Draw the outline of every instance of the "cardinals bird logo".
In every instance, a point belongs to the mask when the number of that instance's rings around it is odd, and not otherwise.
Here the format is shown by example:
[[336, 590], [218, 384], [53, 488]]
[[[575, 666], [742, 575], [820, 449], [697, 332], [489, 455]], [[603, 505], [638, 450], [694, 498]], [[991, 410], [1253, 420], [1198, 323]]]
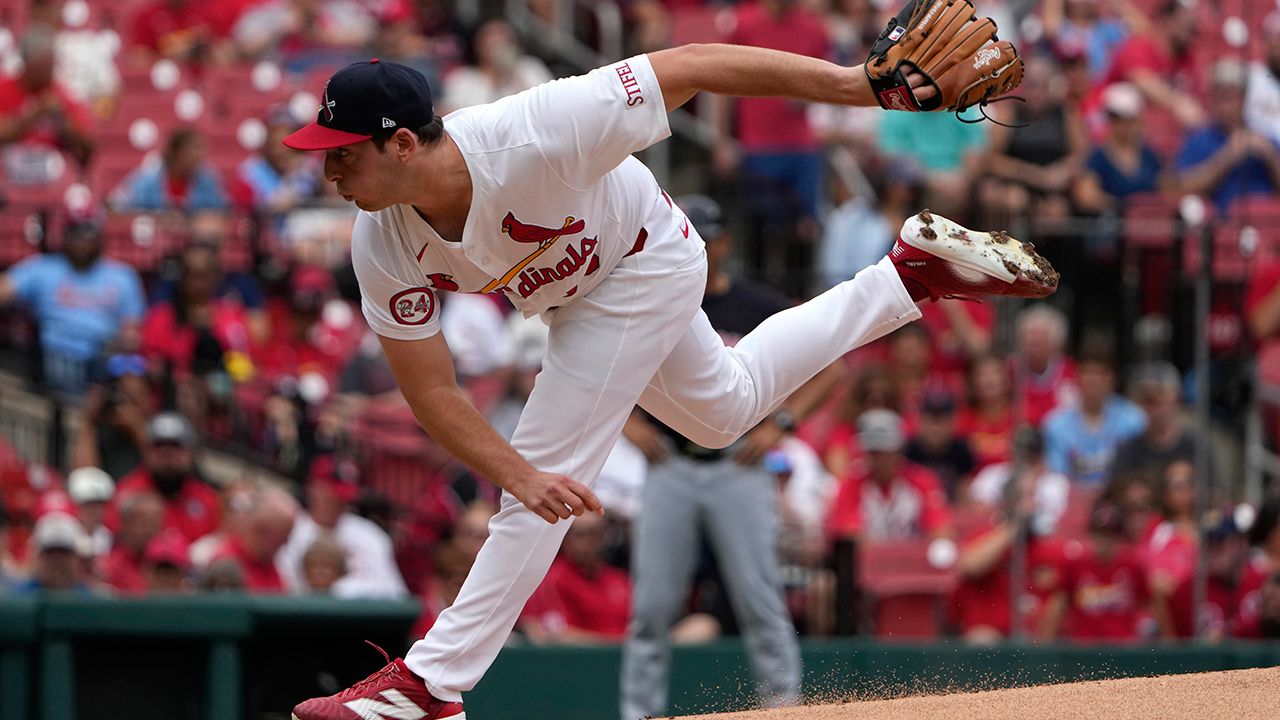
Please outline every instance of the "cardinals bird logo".
[[531, 263], [555, 244], [561, 237], [582, 232], [586, 225], [585, 220], [567, 216], [560, 228], [552, 228], [523, 223], [508, 212], [502, 222], [501, 231], [517, 242], [533, 244], [538, 244], [537, 248], [498, 279], [491, 282], [479, 292], [486, 293], [507, 285]]

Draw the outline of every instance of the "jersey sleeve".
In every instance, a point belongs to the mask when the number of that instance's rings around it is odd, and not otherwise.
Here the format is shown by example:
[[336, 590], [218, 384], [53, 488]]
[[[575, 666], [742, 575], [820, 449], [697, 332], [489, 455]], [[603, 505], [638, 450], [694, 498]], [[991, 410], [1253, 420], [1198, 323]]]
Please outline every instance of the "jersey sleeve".
[[352, 238], [352, 259], [361, 294], [361, 309], [371, 329], [380, 336], [401, 340], [425, 339], [438, 333], [440, 329], [439, 312], [440, 303], [435, 291], [427, 285], [424, 275], [414, 259], [408, 255], [400, 238], [367, 213], [360, 213], [354, 226]]
[[524, 114], [536, 143], [547, 163], [564, 182], [575, 189], [585, 189], [615, 168], [631, 154], [644, 149], [669, 136], [670, 130], [661, 89], [647, 56], [639, 55], [629, 59], [596, 69], [584, 75], [552, 81], [521, 94], [512, 109]]

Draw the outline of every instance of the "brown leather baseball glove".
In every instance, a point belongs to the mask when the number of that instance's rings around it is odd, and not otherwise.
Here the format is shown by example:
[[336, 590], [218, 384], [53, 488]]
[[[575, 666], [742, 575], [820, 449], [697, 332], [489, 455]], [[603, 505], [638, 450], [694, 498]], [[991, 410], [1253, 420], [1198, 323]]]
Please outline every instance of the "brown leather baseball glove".
[[[910, 111], [948, 110], [958, 112], [1004, 95], [1018, 86], [1023, 74], [1023, 61], [1013, 44], [996, 38], [997, 25], [991, 18], [978, 18], [970, 0], [909, 0], [881, 33], [868, 56], [865, 69], [879, 103], [884, 109]], [[918, 71], [938, 92], [924, 101], [918, 101], [906, 79], [911, 69]]]

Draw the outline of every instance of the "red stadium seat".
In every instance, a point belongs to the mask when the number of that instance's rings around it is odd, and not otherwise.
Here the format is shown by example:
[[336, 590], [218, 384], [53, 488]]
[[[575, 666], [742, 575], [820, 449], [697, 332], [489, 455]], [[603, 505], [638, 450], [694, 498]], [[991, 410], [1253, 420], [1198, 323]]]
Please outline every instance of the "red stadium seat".
[[1145, 193], [1132, 196], [1126, 200], [1124, 219], [1124, 234], [1127, 248], [1166, 248], [1171, 247], [1177, 226], [1176, 221], [1178, 211], [1177, 201], [1165, 195], [1157, 193]]
[[204, 85], [207, 98], [219, 122], [234, 129], [244, 118], [264, 118], [269, 108], [276, 104], [286, 102], [297, 89], [293, 82], [277, 68], [274, 72], [279, 73], [278, 81], [272, 77], [271, 65], [263, 64], [263, 69], [255, 71], [254, 65], [241, 65], [223, 68], [211, 69], [206, 75]]
[[860, 547], [858, 567], [861, 587], [870, 605], [869, 615], [878, 637], [911, 638], [931, 638], [940, 635], [940, 621], [944, 602], [954, 588], [956, 580], [953, 568], [939, 569], [930, 564], [927, 556], [930, 540], [888, 543], [865, 543]]
[[26, 257], [41, 252], [47, 214], [32, 206], [19, 206], [9, 205], [0, 212], [0, 267], [8, 267]]
[[161, 218], [149, 213], [123, 213], [109, 215], [104, 227], [103, 250], [104, 255], [133, 266], [140, 272], [153, 272], [162, 258], [176, 250], [179, 244], [171, 232], [167, 231]]
[[1269, 194], [1263, 195], [1251, 195], [1240, 198], [1231, 204], [1225, 215], [1229, 218], [1245, 224], [1260, 226], [1270, 229], [1280, 223], [1280, 198]]
[[[1220, 282], [1243, 283], [1248, 277], [1259, 234], [1256, 228], [1228, 221], [1217, 224], [1212, 229], [1212, 257], [1211, 278]], [[1197, 236], [1189, 238], [1183, 245], [1182, 272], [1186, 277], [1193, 277], [1202, 271], [1201, 239]]]
[[93, 161], [89, 174], [89, 187], [98, 196], [105, 199], [129, 174], [141, 164], [146, 154], [127, 146], [116, 146], [109, 150], [105, 148]]

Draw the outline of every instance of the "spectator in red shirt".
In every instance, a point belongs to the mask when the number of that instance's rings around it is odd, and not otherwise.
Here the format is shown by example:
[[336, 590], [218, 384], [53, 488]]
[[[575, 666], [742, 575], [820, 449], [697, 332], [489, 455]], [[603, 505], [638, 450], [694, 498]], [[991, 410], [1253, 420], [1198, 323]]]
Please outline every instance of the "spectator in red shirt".
[[[1203, 638], [1210, 641], [1221, 640], [1234, 624], [1237, 605], [1236, 587], [1248, 549], [1248, 542], [1237, 524], [1235, 508], [1228, 508], [1221, 516], [1219, 521], [1206, 532], [1208, 579], [1206, 601], [1198, 613], [1193, 613], [1195, 573], [1187, 575], [1167, 599], [1167, 612], [1156, 614], [1163, 637], [1191, 638], [1203, 630]], [[1200, 622], [1192, 621], [1194, 614]]]
[[1111, 65], [1102, 85], [1125, 81], [1131, 82], [1139, 88], [1148, 102], [1173, 114], [1185, 128], [1195, 128], [1204, 123], [1205, 113], [1197, 97], [1200, 83], [1194, 50], [1199, 27], [1197, 5], [1183, 0], [1168, 0], [1157, 12], [1156, 21], [1149, 32], [1132, 36], [1117, 49], [1112, 58]]
[[1257, 349], [1257, 360], [1259, 376], [1262, 381], [1272, 385], [1280, 385], [1280, 261], [1273, 260], [1260, 264], [1250, 277], [1244, 304], [1244, 317]]
[[1079, 403], [1079, 394], [1074, 361], [1064, 353], [1068, 335], [1068, 320], [1061, 311], [1048, 304], [1037, 304], [1020, 311], [1016, 319], [1019, 352], [1009, 359], [1020, 396], [1020, 420], [1038, 428], [1046, 416], [1057, 407], [1072, 407]]
[[[74, 100], [68, 92], [54, 81], [54, 31], [49, 28], [34, 25], [21, 40], [21, 52], [23, 69], [17, 76], [0, 78], [0, 147], [18, 143], [32, 147], [33, 151], [51, 149], [64, 152], [82, 164], [88, 160], [93, 148], [91, 133], [93, 118], [88, 109]], [[5, 167], [4, 172], [10, 182], [52, 181], [58, 177], [13, 177], [14, 168]]]
[[545, 579], [526, 607], [522, 627], [532, 640], [547, 642], [621, 642], [625, 637], [630, 611], [632, 589], [630, 580], [626, 573], [604, 563], [606, 521], [599, 515], [584, 515], [574, 519], [562, 546], [560, 555], [553, 564]]
[[857, 422], [863, 413], [872, 409], [887, 409], [900, 412], [899, 395], [893, 376], [885, 365], [877, 363], [863, 366], [855, 378], [851, 391], [839, 408], [839, 417], [829, 433], [823, 459], [828, 470], [837, 477], [852, 473], [855, 467], [861, 467], [862, 451], [857, 439]]
[[[896, 390], [897, 399], [890, 408], [902, 414], [907, 432], [913, 432], [916, 426], [923, 396], [932, 391], [960, 391], [963, 381], [956, 381], [944, 369], [950, 362], [939, 359], [941, 343], [935, 342], [937, 333], [946, 333], [946, 316], [942, 316], [941, 325], [930, 323], [928, 319], [939, 320], [939, 303], [929, 303], [920, 307], [924, 315], [921, 321], [904, 326], [893, 332], [884, 342], [887, 355], [885, 362]], [[964, 368], [963, 362], [956, 367]]]
[[336, 287], [332, 272], [326, 268], [312, 265], [301, 265], [292, 270], [289, 283], [290, 292], [287, 299], [270, 304], [268, 309], [270, 328], [267, 341], [254, 348], [254, 357], [263, 375], [268, 378], [286, 374], [300, 379], [309, 373], [315, 373], [325, 380], [328, 388], [335, 387], [339, 372], [355, 350], [355, 343], [346, 341], [354, 316], [350, 313], [324, 313], [326, 307], [330, 302], [343, 303], [336, 296]]
[[965, 371], [978, 359], [990, 353], [995, 321], [994, 309], [988, 304], [952, 299], [946, 299], [921, 305], [922, 318], [917, 324], [926, 330], [932, 344], [929, 370], [933, 375], [951, 386], [962, 386]]
[[1156, 497], [1161, 516], [1152, 526], [1144, 539], [1150, 586], [1157, 603], [1165, 601], [1182, 582], [1193, 575], [1198, 553], [1198, 531], [1194, 513], [1196, 485], [1195, 467], [1190, 461], [1177, 460], [1164, 468], [1159, 477]]
[[245, 523], [236, 527], [237, 532], [230, 535], [219, 550], [215, 552], [210, 563], [211, 569], [225, 562], [231, 562], [238, 566], [244, 578], [244, 588], [251, 593], [268, 594], [281, 594], [287, 590], [276, 566], [277, 555], [287, 542], [299, 511], [298, 502], [282, 488], [271, 487], [255, 492]]
[[101, 563], [100, 574], [104, 582], [116, 591], [123, 594], [140, 595], [146, 593], [147, 585], [143, 570], [144, 553], [149, 542], [164, 529], [165, 515], [165, 505], [163, 499], [154, 492], [141, 491], [131, 493], [118, 503], [119, 518], [113, 547]]
[[979, 469], [995, 463], [1008, 461], [1011, 457], [1014, 428], [1014, 417], [1008, 369], [1006, 363], [996, 356], [985, 356], [974, 361], [969, 374], [969, 406], [961, 415], [959, 420], [960, 432], [968, 438]]
[[163, 412], [152, 417], [147, 426], [147, 445], [144, 449], [142, 465], [119, 481], [113, 506], [108, 513], [108, 528], [117, 528], [119, 507], [130, 494], [145, 492], [158, 492], [165, 503], [165, 528], [176, 528], [190, 543], [219, 527], [219, 505], [217, 492], [197, 476], [194, 454], [197, 442], [193, 428], [185, 418], [174, 412]]
[[953, 596], [952, 617], [964, 639], [970, 642], [987, 644], [1008, 636], [1012, 627], [1011, 596], [1011, 576], [1012, 548], [1019, 539], [1026, 543], [1025, 592], [1021, 595], [1024, 611], [1020, 626], [1025, 633], [1036, 627], [1049, 594], [1059, 583], [1063, 547], [1061, 542], [1049, 536], [1044, 525], [1035, 522], [1037, 495], [1033, 476], [1025, 475], [1006, 495], [1006, 505], [995, 512], [994, 521], [975, 529], [961, 545], [957, 562], [960, 581]]
[[461, 543], [456, 541], [441, 543], [435, 548], [431, 576], [424, 582], [420, 598], [422, 611], [412, 630], [411, 635], [414, 639], [424, 637], [441, 613], [453, 604], [474, 562], [474, 554]]
[[148, 541], [142, 557], [142, 573], [145, 580], [145, 587], [147, 595], [181, 595], [194, 593], [194, 585], [190, 576], [191, 565], [188, 553], [188, 544], [179, 532], [171, 529], [162, 531]]
[[175, 299], [154, 304], [144, 317], [141, 329], [141, 352], [148, 360], [154, 373], [161, 377], [172, 377], [177, 384], [184, 384], [193, 379], [203, 382], [205, 377], [223, 370], [225, 353], [234, 352], [248, 353], [250, 346], [250, 337], [244, 309], [237, 300], [215, 296], [221, 277], [217, 247], [197, 242], [182, 253]]
[[859, 418], [859, 439], [866, 456], [865, 471], [844, 477], [833, 501], [827, 520], [828, 534], [837, 540], [856, 539], [876, 542], [900, 541], [918, 538], [949, 536], [952, 530], [951, 515], [941, 483], [933, 472], [905, 460], [901, 454], [906, 440], [900, 415], [888, 410], [870, 410]]
[[1149, 592], [1145, 572], [1139, 554], [1127, 538], [1125, 516], [1118, 507], [1104, 503], [1096, 507], [1090, 518], [1090, 542], [1076, 554], [1068, 554], [1060, 576], [1060, 582], [1049, 602], [1042, 627], [1045, 640], [1063, 637], [1080, 640], [1129, 641], [1139, 638], [1141, 623], [1149, 607]]
[[[748, 242], [755, 263], [761, 265], [780, 238], [816, 239], [818, 210], [821, 195], [822, 157], [818, 140], [809, 123], [807, 104], [778, 98], [739, 98], [734, 101], [736, 147], [730, 142], [726, 118], [719, 121], [721, 136], [715, 151], [715, 163], [722, 174], [729, 174], [738, 162], [738, 147], [742, 174], [747, 180], [745, 207], [750, 211], [757, 235]], [[735, 26], [728, 39], [733, 44], [781, 50], [824, 59], [831, 49], [823, 19], [795, 0], [758, 0], [735, 8]]]
[[129, 52], [140, 65], [163, 57], [182, 64], [197, 64], [225, 57], [225, 51], [220, 47], [211, 19], [218, 19], [227, 10], [216, 6], [231, 6], [233, 2], [201, 3], [190, 0], [158, 0], [138, 10], [133, 17], [128, 38]]
[[887, 338], [888, 352], [888, 370], [891, 375], [896, 397], [891, 405], [885, 406], [908, 416], [913, 415], [922, 394], [927, 387], [945, 380], [935, 372], [934, 348], [930, 331], [920, 321], [899, 328]]
[[1238, 602], [1234, 635], [1238, 637], [1254, 639], [1263, 637], [1264, 586], [1280, 569], [1280, 501], [1272, 499], [1262, 506], [1249, 532], [1250, 551], [1241, 573], [1237, 592]]
[[1104, 486], [1096, 502], [1116, 505], [1125, 517], [1127, 537], [1134, 543], [1143, 543], [1149, 538], [1151, 531], [1160, 521], [1160, 514], [1157, 507], [1155, 495], [1155, 474], [1138, 471], [1130, 471], [1114, 477]]

